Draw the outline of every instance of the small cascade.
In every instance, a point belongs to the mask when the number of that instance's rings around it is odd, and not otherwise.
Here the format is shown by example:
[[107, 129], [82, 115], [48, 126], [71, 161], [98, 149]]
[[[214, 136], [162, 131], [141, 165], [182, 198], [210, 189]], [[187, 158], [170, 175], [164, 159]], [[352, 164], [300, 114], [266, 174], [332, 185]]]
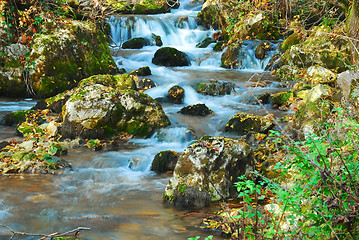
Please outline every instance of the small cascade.
[[260, 43], [260, 41], [256, 40], [247, 40], [242, 43], [242, 47], [239, 54], [239, 69], [243, 70], [252, 71], [264, 70], [273, 56], [279, 52], [279, 48], [280, 44], [277, 42], [269, 42], [271, 46], [270, 45], [270, 50], [266, 52], [266, 54], [265, 58], [261, 60], [261, 59], [256, 58], [255, 54], [255, 50]]

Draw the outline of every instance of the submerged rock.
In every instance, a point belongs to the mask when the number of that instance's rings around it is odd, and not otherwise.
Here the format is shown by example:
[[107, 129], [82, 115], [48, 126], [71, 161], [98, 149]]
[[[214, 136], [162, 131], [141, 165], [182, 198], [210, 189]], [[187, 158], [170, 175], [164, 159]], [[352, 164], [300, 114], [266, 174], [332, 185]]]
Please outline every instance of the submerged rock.
[[250, 133], [250, 132], [257, 133], [266, 133], [271, 129], [274, 127], [273, 116], [271, 115], [264, 116], [259, 116], [250, 114], [242, 113], [238, 113], [230, 119], [226, 125], [225, 130], [227, 132], [232, 132], [236, 133], [240, 135], [244, 135]]
[[174, 171], [179, 156], [178, 153], [170, 150], [166, 150], [168, 151], [162, 151], [155, 156], [151, 166], [151, 171], [153, 171], [157, 173], [158, 174], [166, 173], [168, 171]]
[[203, 116], [206, 116], [210, 114], [213, 114], [213, 110], [212, 112], [205, 104], [196, 104], [194, 105], [188, 106], [183, 108], [178, 112], [185, 115]]
[[183, 102], [184, 97], [184, 93], [185, 93], [183, 88], [177, 85], [175, 85], [169, 89], [167, 94], [166, 97], [169, 102], [177, 104], [182, 104]]
[[216, 80], [214, 80], [210, 79], [212, 80], [207, 80], [197, 83], [194, 87], [197, 92], [206, 95], [216, 96], [219, 95], [226, 95], [231, 94], [234, 89], [235, 85], [231, 82]]
[[111, 136], [118, 132], [122, 132], [139, 136], [146, 137], [150, 136], [156, 129], [167, 126], [171, 123], [163, 111], [161, 106], [148, 95], [131, 90], [126, 90], [118, 91], [112, 88], [97, 84], [82, 88], [78, 88], [75, 93], [71, 96], [63, 107], [62, 114], [64, 120], [62, 125], [61, 132], [64, 138], [73, 138], [80, 137], [88, 139], [99, 139]]
[[156, 52], [153, 59], [152, 58], [152, 63], [158, 65], [171, 67], [180, 66], [188, 66], [190, 65], [190, 61], [188, 55], [174, 48], [170, 47], [163, 47], [156, 51]]
[[150, 44], [149, 40], [141, 37], [139, 38], [133, 38], [127, 41], [126, 41], [122, 44], [122, 48], [125, 49], [140, 49]]
[[252, 159], [250, 147], [244, 141], [240, 140], [218, 137], [204, 136], [185, 150], [179, 157], [173, 176], [170, 180], [166, 188], [163, 196], [165, 200], [180, 208], [198, 209], [209, 205], [211, 201], [216, 201], [228, 198], [237, 194], [233, 185], [238, 176], [245, 174], [247, 166], [250, 164]]

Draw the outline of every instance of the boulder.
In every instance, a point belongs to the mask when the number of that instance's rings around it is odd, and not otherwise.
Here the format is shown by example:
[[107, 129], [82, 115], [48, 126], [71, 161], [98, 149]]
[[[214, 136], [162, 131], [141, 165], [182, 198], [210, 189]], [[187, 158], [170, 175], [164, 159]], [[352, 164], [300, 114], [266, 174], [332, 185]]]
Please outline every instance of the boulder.
[[95, 75], [88, 78], [82, 80], [78, 83], [78, 87], [84, 87], [89, 86], [95, 84], [99, 84], [119, 90], [132, 89], [136, 89], [136, 85], [135, 83], [138, 79], [138, 77], [132, 74], [123, 74], [119, 75]]
[[289, 101], [294, 97], [294, 92], [292, 91], [287, 91], [283, 92], [280, 92], [273, 94], [270, 95], [270, 99], [272, 103], [278, 107], [283, 105], [287, 106], [289, 105]]
[[240, 135], [245, 135], [251, 132], [254, 133], [266, 133], [275, 126], [272, 115], [263, 116], [259, 116], [250, 114], [242, 113], [238, 113], [230, 119], [226, 125], [225, 130], [227, 132], [232, 132], [236, 133]]
[[312, 85], [314, 86], [318, 84], [328, 84], [335, 81], [337, 76], [337, 74], [336, 74], [330, 70], [325, 68], [321, 66], [311, 66], [306, 70], [307, 78], [307, 82]]
[[145, 66], [131, 72], [130, 74], [132, 75], [141, 76], [145, 76], [152, 75], [150, 68], [147, 66]]
[[122, 44], [122, 48], [125, 49], [140, 49], [150, 44], [149, 40], [141, 37], [139, 38], [133, 38], [127, 41], [126, 41]]
[[183, 103], [184, 95], [184, 89], [181, 87], [177, 85], [175, 85], [169, 89], [167, 94], [166, 97], [169, 102], [177, 104], [181, 104]]
[[208, 6], [203, 5], [202, 11], [198, 13], [197, 17], [198, 25], [201, 25], [208, 29], [212, 28], [215, 29], [219, 29], [220, 27], [220, 21], [218, 17], [218, 9], [216, 6], [212, 5], [206, 5]]
[[293, 127], [299, 130], [306, 136], [311, 133], [313, 133], [320, 130], [320, 125], [326, 121], [330, 115], [333, 105], [331, 98], [333, 94], [333, 90], [328, 86], [319, 84], [310, 90], [310, 91], [305, 97], [302, 103], [296, 112], [294, 118], [293, 123]]
[[283, 41], [280, 48], [282, 52], [284, 52], [291, 48], [293, 46], [298, 44], [302, 41], [304, 40], [302, 34], [295, 32], [289, 36]]
[[158, 49], [155, 54], [153, 60], [152, 58], [152, 63], [158, 65], [171, 67], [180, 66], [188, 66], [190, 65], [190, 61], [188, 55], [174, 48], [170, 47], [164, 47], [159, 49]]
[[211, 80], [206, 80], [198, 83], [194, 85], [195, 90], [199, 93], [206, 95], [216, 96], [221, 95], [226, 95], [231, 94], [234, 89], [235, 85], [231, 82], [216, 80]]
[[213, 114], [213, 111], [204, 104], [197, 104], [189, 106], [183, 108], [178, 112], [185, 115], [202, 116], [206, 116], [210, 114]]
[[338, 73], [346, 71], [351, 62], [351, 57], [350, 44], [347, 39], [340, 37], [340, 32], [336, 33], [335, 31], [340, 31], [339, 28], [333, 32], [335, 34], [325, 34], [332, 31], [328, 26], [320, 26], [318, 27], [313, 27], [309, 36], [305, 41], [299, 44], [291, 46], [284, 54], [281, 59], [284, 65], [290, 65], [291, 67], [306, 68], [313, 66], [320, 66]]
[[161, 106], [148, 95], [131, 90], [123, 90], [119, 91], [99, 84], [95, 84], [81, 88], [77, 88], [75, 93], [68, 99], [62, 109], [63, 123], [61, 129], [61, 133], [64, 138], [75, 138], [79, 137], [87, 139], [101, 139], [116, 134], [116, 132], [122, 132], [148, 138], [155, 130], [169, 125], [170, 121], [163, 111]]
[[179, 156], [178, 153], [170, 150], [166, 150], [168, 151], [162, 151], [155, 156], [151, 166], [151, 171], [153, 171], [157, 173], [158, 174], [166, 173], [168, 171], [174, 171]]
[[251, 164], [252, 156], [250, 146], [241, 140], [218, 137], [205, 136], [187, 148], [180, 156], [177, 162], [173, 176], [166, 187], [163, 197], [165, 201], [172, 203], [177, 207], [181, 208], [198, 209], [209, 205], [211, 201], [217, 201], [231, 197], [236, 196], [237, 194], [233, 185], [237, 178], [246, 172], [247, 165]]
[[117, 69], [111, 54], [105, 35], [101, 30], [96, 28], [94, 24], [90, 22], [73, 21], [60, 25], [56, 22], [48, 21], [45, 24], [41, 34], [36, 34], [33, 40], [32, 49], [29, 56], [30, 65], [25, 69], [27, 88], [39, 96], [52, 96], [58, 93], [75, 87], [80, 80], [87, 77], [98, 74], [116, 73]]
[[26, 120], [26, 117], [28, 113], [35, 112], [32, 110], [22, 110], [20, 111], [16, 111], [9, 113], [5, 115], [3, 121], [4, 119], [3, 124], [7, 126], [15, 126], [20, 123]]
[[214, 43], [217, 41], [212, 38], [207, 38], [205, 39], [196, 45], [196, 47], [200, 48], [204, 48], [208, 47], [209, 44]]
[[341, 90], [342, 97], [342, 101], [343, 105], [347, 107], [349, 111], [355, 115], [356, 117], [359, 116], [359, 87], [358, 89], [359, 83], [359, 71], [355, 71], [353, 70], [349, 71], [349, 70], [339, 74], [337, 78], [337, 83], [339, 86]]
[[271, 44], [269, 42], [265, 42], [263, 41], [261, 42], [257, 45], [257, 46], [255, 50], [255, 57], [258, 59], [263, 60], [267, 55], [266, 56], [267, 51], [270, 51], [271, 49]]
[[229, 69], [237, 69], [239, 64], [239, 52], [241, 48], [241, 43], [239, 42], [234, 42], [227, 47], [226, 51], [222, 54], [221, 59], [221, 67]]

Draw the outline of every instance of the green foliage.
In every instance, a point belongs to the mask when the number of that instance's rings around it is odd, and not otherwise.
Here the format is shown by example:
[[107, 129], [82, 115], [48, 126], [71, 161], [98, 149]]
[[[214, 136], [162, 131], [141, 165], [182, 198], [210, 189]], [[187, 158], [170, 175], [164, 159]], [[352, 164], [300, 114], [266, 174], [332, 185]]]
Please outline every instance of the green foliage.
[[[188, 240], [196, 240], [200, 239], [200, 236], [198, 236], [194, 237], [188, 238]], [[213, 236], [214, 235], [211, 235], [207, 237], [206, 236], [205, 240], [212, 240]]]

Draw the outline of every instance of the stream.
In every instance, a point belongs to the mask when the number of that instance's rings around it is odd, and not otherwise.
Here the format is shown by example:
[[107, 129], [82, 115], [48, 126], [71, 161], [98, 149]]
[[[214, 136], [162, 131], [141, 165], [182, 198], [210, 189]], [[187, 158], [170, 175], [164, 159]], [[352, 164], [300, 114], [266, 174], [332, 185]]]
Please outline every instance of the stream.
[[[253, 113], [259, 115], [266, 115], [268, 111], [278, 116], [284, 113], [273, 109], [268, 105], [265, 109], [254, 103], [253, 95], [257, 96], [263, 93], [278, 91], [278, 83], [262, 71], [278, 48], [277, 43], [272, 43], [273, 49], [264, 60], [255, 59], [254, 50], [260, 41], [245, 41], [240, 54], [240, 67], [237, 71], [220, 68], [221, 52], [212, 52], [213, 43], [206, 48], [195, 48], [196, 44], [213, 34], [216, 30], [206, 30], [196, 25], [196, 16], [202, 5], [193, 5], [182, 0], [180, 8], [166, 14], [141, 16], [137, 15], [113, 16], [109, 19], [113, 42], [110, 46], [117, 66], [129, 72], [148, 65], [153, 73], [150, 77], [158, 86], [144, 92], [154, 98], [164, 97], [172, 86], [179, 85], [185, 89], [184, 104], [163, 103], [163, 108], [171, 121], [171, 126], [161, 130], [148, 139], [134, 139], [117, 151], [103, 152], [94, 152], [84, 148], [70, 149], [69, 154], [63, 157], [72, 163], [73, 170], [60, 175], [19, 174], [0, 176], [0, 223], [20, 231], [38, 233], [66, 232], [79, 226], [90, 227], [91, 231], [81, 232], [80, 237], [86, 239], [100, 240], [109, 239], [185, 239], [189, 237], [215, 235], [213, 239], [225, 239], [219, 235], [201, 230], [198, 226], [207, 211], [215, 211], [216, 207], [200, 211], [193, 214], [175, 208], [162, 202], [162, 195], [170, 176], [158, 176], [150, 171], [151, 162], [157, 153], [164, 150], [170, 150], [181, 152], [195, 140], [204, 135], [226, 136], [223, 130], [226, 123], [232, 116], [239, 112]], [[118, 47], [125, 41], [135, 37], [150, 37], [154, 33], [160, 36], [164, 46], [170, 46], [186, 53], [191, 58], [191, 66], [171, 68], [153, 65], [151, 61], [158, 46], [146, 46], [139, 50], [125, 50]], [[208, 96], [199, 94], [190, 86], [200, 80], [214, 79], [235, 82], [235, 90], [232, 94], [223, 96]], [[36, 102], [30, 99], [19, 100], [0, 98], [0, 118], [9, 112], [31, 108]], [[182, 116], [178, 111], [183, 107], [204, 102], [215, 114], [205, 117]], [[0, 141], [14, 137], [15, 128], [0, 126]], [[0, 227], [0, 239], [10, 239], [9, 231]], [[131, 159], [140, 159], [140, 165], [130, 168], [129, 164]], [[259, 80], [266, 83], [263, 87], [256, 87], [252, 84]], [[195, 133], [195, 137], [188, 137], [188, 129]]]

